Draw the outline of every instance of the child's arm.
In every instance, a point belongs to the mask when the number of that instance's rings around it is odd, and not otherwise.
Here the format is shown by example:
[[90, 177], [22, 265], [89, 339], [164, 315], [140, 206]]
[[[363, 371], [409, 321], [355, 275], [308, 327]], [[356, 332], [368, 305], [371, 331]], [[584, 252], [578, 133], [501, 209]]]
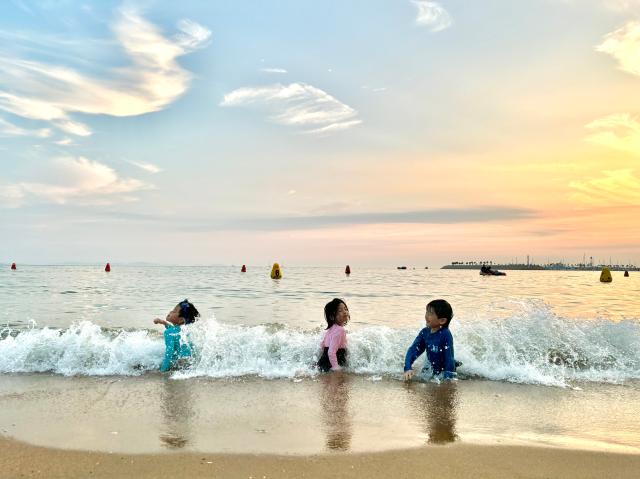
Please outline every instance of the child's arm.
[[447, 333], [444, 338], [443, 345], [442, 343], [444, 358], [443, 379], [452, 379], [456, 377], [456, 368], [454, 355], [453, 336], [447, 328]]
[[405, 361], [404, 372], [403, 379], [407, 380], [411, 379], [414, 374], [412, 367], [413, 362], [425, 351], [426, 345], [423, 336], [423, 331], [421, 331], [416, 338], [413, 343], [409, 348], [406, 354]]
[[346, 330], [342, 329], [339, 334], [331, 335], [329, 338], [328, 353], [329, 359], [331, 366], [331, 371], [339, 371], [342, 369], [338, 362], [337, 355], [337, 351], [339, 347], [343, 342], [346, 335]]
[[170, 325], [170, 323], [165, 320], [158, 318], [157, 318], [153, 320], [154, 324], [162, 324], [166, 327], [169, 327]]

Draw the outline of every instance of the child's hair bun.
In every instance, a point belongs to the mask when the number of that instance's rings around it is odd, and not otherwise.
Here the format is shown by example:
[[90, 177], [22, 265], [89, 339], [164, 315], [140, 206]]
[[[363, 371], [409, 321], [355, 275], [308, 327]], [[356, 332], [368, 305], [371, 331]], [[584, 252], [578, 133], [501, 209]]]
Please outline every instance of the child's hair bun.
[[193, 304], [188, 301], [188, 298], [179, 303], [180, 311], [179, 316], [185, 319], [185, 324], [190, 324], [196, 321], [196, 317], [200, 316], [198, 311]]

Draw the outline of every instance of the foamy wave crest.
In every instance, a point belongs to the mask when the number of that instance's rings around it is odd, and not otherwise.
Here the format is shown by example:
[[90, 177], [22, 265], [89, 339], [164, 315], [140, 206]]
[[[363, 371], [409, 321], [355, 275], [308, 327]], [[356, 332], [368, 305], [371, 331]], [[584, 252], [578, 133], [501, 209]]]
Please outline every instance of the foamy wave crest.
[[[615, 322], [604, 320], [574, 320], [557, 317], [543, 304], [526, 303], [520, 312], [506, 319], [456, 318], [451, 327], [455, 340], [456, 359], [461, 360], [460, 376], [564, 387], [580, 381], [618, 383], [640, 378], [640, 323], [637, 319]], [[81, 322], [65, 330], [38, 328], [16, 332], [3, 331], [0, 335], [0, 373], [51, 372], [67, 375], [134, 375], [157, 370], [165, 352], [160, 331], [119, 331], [105, 330], [90, 322]], [[314, 366], [318, 358], [322, 330], [302, 331], [275, 324], [259, 326], [228, 325], [209, 319], [184, 328], [197, 353], [189, 367], [171, 374], [178, 378], [202, 376], [220, 378], [252, 375], [268, 378], [287, 378], [312, 376], [318, 374]], [[349, 370], [355, 374], [383, 375], [400, 378], [405, 353], [418, 331], [375, 326], [369, 326], [349, 332]], [[423, 358], [413, 366], [421, 367]]]
[[120, 331], [114, 332], [106, 331], [91, 322], [84, 321], [64, 330], [46, 328], [42, 329], [35, 328], [18, 332], [4, 331], [0, 343], [0, 372], [5, 373], [32, 372], [51, 372], [67, 375], [136, 375], [146, 370], [157, 369], [164, 350], [163, 342], [158, 338], [150, 337], [149, 331]]
[[488, 379], [566, 387], [575, 381], [617, 383], [640, 378], [640, 321], [636, 319], [613, 322], [605, 319], [591, 320], [569, 319], [555, 316], [544, 303], [531, 301], [522, 304], [519, 312], [508, 318], [498, 320], [484, 319], [459, 324], [455, 330], [456, 358], [464, 362], [462, 370], [466, 375], [472, 375]]

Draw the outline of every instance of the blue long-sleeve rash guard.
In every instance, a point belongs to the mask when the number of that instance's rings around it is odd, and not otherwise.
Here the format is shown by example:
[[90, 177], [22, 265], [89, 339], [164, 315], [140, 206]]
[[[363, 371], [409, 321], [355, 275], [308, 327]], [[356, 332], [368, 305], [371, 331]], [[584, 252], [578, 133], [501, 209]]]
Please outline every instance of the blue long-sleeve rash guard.
[[192, 347], [188, 341], [181, 341], [181, 330], [180, 326], [167, 326], [164, 332], [165, 345], [166, 349], [164, 359], [160, 368], [161, 371], [168, 371], [174, 362], [180, 358], [192, 356]]
[[434, 375], [442, 374], [445, 379], [450, 379], [456, 376], [456, 369], [454, 355], [453, 338], [451, 333], [448, 328], [443, 328], [436, 332], [431, 332], [429, 327], [422, 329], [406, 353], [404, 371], [410, 371], [414, 362], [426, 349], [427, 357]]

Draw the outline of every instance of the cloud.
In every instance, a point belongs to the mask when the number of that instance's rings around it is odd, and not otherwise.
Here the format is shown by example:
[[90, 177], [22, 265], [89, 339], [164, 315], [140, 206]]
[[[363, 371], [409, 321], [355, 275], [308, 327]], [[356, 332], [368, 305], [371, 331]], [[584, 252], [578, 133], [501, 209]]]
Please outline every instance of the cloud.
[[449, 14], [438, 2], [426, 0], [411, 0], [418, 10], [418, 14], [416, 21], [419, 25], [427, 27], [432, 32], [438, 32], [449, 28], [453, 22], [451, 17]]
[[259, 71], [266, 73], [281, 74], [286, 74], [287, 72], [287, 70], [286, 69], [278, 68], [263, 68]]
[[237, 89], [224, 96], [221, 106], [244, 106], [257, 105], [265, 107], [272, 112], [270, 118], [274, 122], [281, 124], [306, 128], [305, 133], [317, 133], [342, 130], [361, 124], [361, 120], [357, 119], [357, 111], [320, 89], [304, 83], [293, 83], [288, 85], [277, 84], [263, 87], [248, 87]]
[[178, 22], [178, 28], [183, 32], [175, 36], [177, 43], [187, 50], [193, 50], [207, 45], [211, 35], [211, 31], [197, 23], [187, 19], [184, 19]]
[[596, 51], [609, 54], [617, 60], [619, 68], [624, 71], [636, 75], [640, 75], [640, 22], [636, 21], [630, 21], [621, 28], [606, 35], [603, 42], [596, 47]]
[[0, 119], [0, 136], [31, 136], [41, 138], [46, 138], [51, 136], [51, 130], [47, 128], [35, 129], [27, 129], [19, 127], [1, 118]]
[[74, 113], [93, 114], [102, 114], [114, 116], [133, 116], [161, 110], [185, 93], [190, 84], [192, 74], [177, 64], [177, 59], [206, 44], [210, 36], [209, 30], [189, 20], [181, 20], [178, 25], [181, 32], [172, 40], [162, 35], [156, 26], [144, 19], [135, 10], [123, 9], [118, 12], [117, 20], [112, 28], [119, 45], [124, 50], [130, 65], [109, 70], [102, 74], [93, 76], [68, 67], [8, 56], [0, 54], [0, 109], [25, 118], [48, 121], [66, 133], [78, 136], [87, 136], [92, 133], [88, 126], [69, 117]]
[[132, 178], [121, 178], [110, 166], [82, 157], [63, 157], [52, 160], [44, 173], [52, 180], [39, 182], [23, 182], [13, 185], [4, 186], [0, 193], [0, 197], [4, 199], [5, 205], [16, 206], [31, 196], [47, 202], [59, 204], [65, 204], [71, 201], [80, 204], [111, 204], [117, 202], [136, 200], [132, 193], [155, 188], [154, 186]]
[[460, 224], [513, 221], [534, 218], [537, 214], [533, 210], [518, 208], [486, 207], [470, 209], [437, 209], [399, 212], [379, 212], [348, 214], [343, 214], [284, 217], [268, 217], [213, 221], [204, 219], [185, 223], [182, 228], [200, 231], [220, 230], [261, 231], [296, 230], [317, 229], [341, 226], [384, 224]]
[[141, 169], [150, 173], [155, 174], [163, 171], [162, 169], [155, 165], [150, 163], [142, 162], [138, 162], [130, 161], [129, 163]]
[[571, 195], [573, 200], [582, 203], [601, 206], [624, 205], [640, 205], [640, 178], [636, 177], [633, 169], [621, 169], [617, 170], [603, 171], [604, 176], [597, 178], [593, 178], [581, 181], [574, 181], [569, 184], [569, 187], [576, 191]]
[[585, 126], [588, 128], [597, 132], [587, 137], [587, 141], [605, 146], [607, 147], [640, 155], [640, 121], [636, 118], [627, 113], [622, 114], [614, 114], [594, 121]]
[[67, 137], [66, 137], [64, 138], [63, 138], [54, 142], [56, 144], [62, 146], [68, 146], [73, 145], [73, 140]]

